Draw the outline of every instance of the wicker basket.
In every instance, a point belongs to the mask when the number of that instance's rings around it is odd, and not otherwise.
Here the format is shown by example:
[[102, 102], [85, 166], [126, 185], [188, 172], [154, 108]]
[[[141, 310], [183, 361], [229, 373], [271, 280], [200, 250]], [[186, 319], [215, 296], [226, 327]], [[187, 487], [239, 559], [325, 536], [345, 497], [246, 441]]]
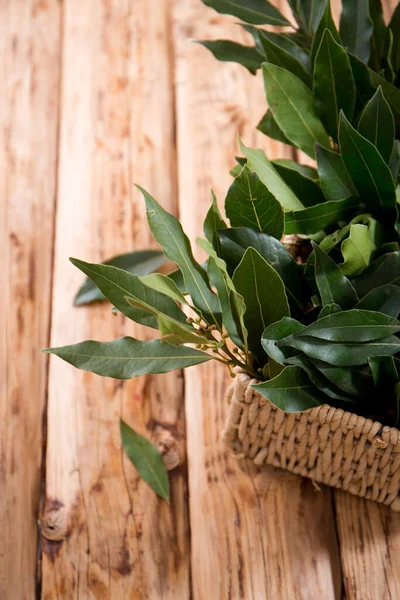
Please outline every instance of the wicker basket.
[[388, 505], [395, 511], [400, 511], [400, 431], [346, 411], [325, 405], [300, 413], [287, 414], [279, 410], [250, 386], [254, 381], [246, 373], [238, 373], [227, 393], [229, 409], [224, 438], [238, 458], [248, 457], [253, 459], [256, 465], [267, 464], [282, 468], [324, 484], [345, 490], [353, 494]]

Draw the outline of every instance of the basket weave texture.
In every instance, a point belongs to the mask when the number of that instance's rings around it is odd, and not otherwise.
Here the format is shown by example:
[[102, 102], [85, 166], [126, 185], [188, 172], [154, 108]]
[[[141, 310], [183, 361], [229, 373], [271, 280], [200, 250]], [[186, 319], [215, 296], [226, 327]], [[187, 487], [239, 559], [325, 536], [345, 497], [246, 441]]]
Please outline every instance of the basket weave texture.
[[326, 485], [342, 489], [356, 495], [388, 505], [395, 511], [400, 511], [400, 431], [346, 411], [325, 405], [300, 413], [283, 413], [251, 387], [251, 383], [259, 383], [240, 371], [227, 392], [229, 411], [223, 437], [238, 458], [249, 457], [259, 466], [267, 464], [282, 468]]

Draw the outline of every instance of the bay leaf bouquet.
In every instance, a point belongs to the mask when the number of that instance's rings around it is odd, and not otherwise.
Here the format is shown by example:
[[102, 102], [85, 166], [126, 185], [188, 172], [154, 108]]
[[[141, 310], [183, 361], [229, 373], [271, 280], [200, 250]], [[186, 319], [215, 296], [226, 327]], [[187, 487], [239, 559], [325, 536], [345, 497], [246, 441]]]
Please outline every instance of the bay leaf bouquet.
[[[141, 251], [114, 258], [104, 264], [92, 264], [74, 258], [70, 261], [88, 277], [74, 303], [82, 304], [105, 298], [128, 319], [159, 331], [159, 338], [143, 342], [128, 336], [104, 343], [92, 341], [47, 350], [78, 368], [104, 376], [122, 379], [185, 368], [214, 359], [226, 365], [234, 378], [237, 367], [259, 381], [253, 387], [280, 409], [289, 412], [303, 411], [327, 403], [392, 426], [398, 425], [400, 389], [400, 229], [398, 208], [400, 156], [400, 10], [398, 5], [388, 24], [384, 22], [380, 0], [344, 0], [339, 29], [334, 24], [329, 0], [289, 0], [295, 27], [267, 0], [204, 0], [205, 4], [219, 12], [236, 16], [255, 42], [249, 47], [227, 40], [201, 42], [219, 59], [238, 62], [253, 73], [262, 69], [268, 109], [257, 127], [269, 137], [300, 150], [316, 161], [313, 167], [288, 159], [270, 160], [262, 150], [247, 147], [240, 141], [241, 154], [232, 173], [234, 178], [225, 198], [225, 216], [221, 215], [214, 195], [204, 222], [204, 237], [196, 241], [208, 257], [203, 265], [195, 260], [189, 240], [177, 218], [169, 213], [146, 191], [142, 189], [150, 230], [163, 251]], [[123, 446], [145, 480], [163, 497], [168, 499], [168, 481], [158, 449], [121, 422]], [[166, 258], [178, 267], [167, 276], [156, 271]], [[281, 33], [269, 31], [267, 25], [283, 27]]]

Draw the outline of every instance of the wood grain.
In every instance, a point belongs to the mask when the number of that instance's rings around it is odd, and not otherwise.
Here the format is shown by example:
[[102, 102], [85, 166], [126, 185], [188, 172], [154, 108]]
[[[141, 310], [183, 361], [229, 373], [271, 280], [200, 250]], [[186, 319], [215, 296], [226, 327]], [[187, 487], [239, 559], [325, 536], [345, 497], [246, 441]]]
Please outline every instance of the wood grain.
[[[80, 372], [53, 357], [50, 364], [46, 504], [43, 516], [43, 599], [95, 598], [108, 599], [181, 599], [189, 597], [189, 536], [186, 498], [185, 447], [182, 377], [179, 373], [155, 378], [145, 377], [125, 383]], [[82, 280], [80, 273], [67, 262], [70, 254], [98, 262], [118, 253], [152, 245], [145, 217], [144, 204], [132, 184], [138, 181], [162, 201], [168, 209], [175, 211], [175, 163], [172, 72], [168, 17], [168, 0], [117, 0], [111, 3], [107, 0], [70, 0], [64, 3], [63, 26], [64, 30], [62, 104], [55, 266], [51, 344], [58, 345], [88, 339], [111, 340], [125, 333], [141, 336], [145, 334], [121, 316], [114, 317], [108, 304], [78, 309], [72, 307], [73, 296]], [[172, 501], [170, 506], [158, 498], [146, 484], [139, 480], [133, 467], [120, 451], [119, 416], [151, 439], [158, 431], [169, 430], [181, 447], [182, 465], [171, 474]]]
[[[111, 314], [109, 304], [77, 309], [71, 303], [83, 277], [68, 262], [69, 254], [98, 262], [120, 252], [151, 246], [143, 203], [132, 182], [143, 184], [169, 211], [179, 213], [192, 240], [199, 234], [213, 187], [221, 203], [229, 185], [239, 131], [246, 144], [266, 148], [269, 156], [292, 157], [293, 151], [256, 133], [255, 126], [266, 109], [261, 78], [254, 78], [238, 65], [217, 63], [205, 49], [190, 43], [193, 38], [247, 38], [233, 20], [204, 7], [199, 0], [64, 0], [4, 0], [0, 5], [1, 50], [3, 62], [1, 115], [3, 142], [0, 164], [0, 264], [5, 282], [0, 297], [1, 320], [0, 364], [8, 364], [0, 381], [0, 600], [30, 600], [35, 597], [38, 511], [43, 448], [42, 421], [46, 398], [47, 360], [38, 350], [50, 343], [56, 345], [91, 339], [110, 340], [127, 333], [142, 338], [150, 333]], [[41, 519], [42, 581], [36, 590], [44, 600], [94, 599], [205, 599], [328, 600], [397, 600], [400, 596], [400, 517], [385, 508], [341, 492], [316, 491], [310, 482], [271, 467], [259, 471], [250, 463], [234, 461], [220, 439], [226, 412], [224, 396], [229, 380], [221, 365], [209, 364], [178, 373], [121, 383], [80, 372], [53, 357], [50, 366], [45, 500]], [[134, 428], [152, 439], [167, 431], [177, 442], [183, 460], [171, 474], [172, 506], [157, 499], [121, 452], [117, 422], [121, 416]], [[178, 139], [179, 195], [176, 175], [175, 120]], [[383, 0], [386, 18], [398, 0]], [[188, 515], [187, 448], [190, 490], [190, 524]], [[340, 1], [334, 0], [333, 13], [339, 15]]]
[[[208, 364], [185, 372], [188, 465], [189, 469], [192, 578], [193, 596], [196, 600], [206, 598], [311, 600], [315, 598], [334, 599], [340, 596], [340, 572], [330, 491], [315, 492], [311, 483], [279, 470], [267, 469], [258, 474], [248, 465], [240, 466], [222, 443], [221, 436], [226, 411], [224, 395], [229, 382], [221, 365]], [[283, 147], [255, 134], [255, 126], [266, 109], [261, 80], [254, 79], [239, 66], [218, 63], [203, 49], [190, 45], [190, 38], [228, 38], [243, 39], [243, 35], [230, 19], [211, 12], [192, 0], [177, 0], [174, 13], [177, 65], [176, 75], [180, 214], [185, 228], [192, 239], [201, 234], [201, 224], [210, 202], [210, 188], [214, 189], [221, 201], [231, 180], [228, 171], [237, 148], [236, 136], [239, 131], [246, 144], [266, 147], [270, 156], [284, 156]]]
[[343, 573], [344, 586], [347, 600], [394, 600], [400, 597], [400, 581], [399, 577], [400, 561], [400, 520], [398, 514], [392, 512], [386, 507], [337, 491], [335, 495], [335, 505]]
[[2, 64], [0, 115], [2, 138], [2, 149], [0, 161], [0, 264], [2, 280], [0, 299], [0, 528], [0, 599], [5, 600], [29, 600], [34, 599], [37, 546], [37, 522], [39, 507], [42, 451], [42, 423], [46, 392], [46, 362], [39, 350], [48, 345], [53, 236], [53, 221], [56, 179], [56, 150], [57, 144], [60, 35], [60, 14], [58, 0], [49, 0], [45, 3], [28, 0], [14, 0], [0, 3], [0, 29]]

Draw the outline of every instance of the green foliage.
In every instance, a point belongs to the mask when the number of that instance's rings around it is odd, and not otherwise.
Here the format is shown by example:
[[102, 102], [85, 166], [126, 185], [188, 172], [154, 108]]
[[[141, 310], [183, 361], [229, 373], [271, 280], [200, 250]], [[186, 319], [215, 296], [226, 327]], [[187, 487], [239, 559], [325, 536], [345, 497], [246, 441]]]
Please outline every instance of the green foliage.
[[[120, 255], [108, 260], [104, 264], [122, 269], [138, 276], [142, 276], [157, 270], [166, 262], [166, 258], [160, 250], [143, 250]], [[89, 304], [93, 302], [106, 299], [93, 281], [88, 278], [79, 290], [74, 299], [74, 304], [77, 306]]]
[[232, 227], [241, 227], [244, 223], [248, 227], [269, 234], [278, 239], [282, 237], [284, 226], [284, 220], [283, 209], [280, 203], [261, 181], [257, 174], [251, 171], [247, 165], [245, 165], [230, 187], [227, 194], [225, 204], [225, 211]]
[[250, 149], [240, 142], [240, 147], [247, 160], [247, 165], [249, 169], [257, 174], [260, 180], [264, 185], [275, 197], [280, 203], [284, 211], [303, 209], [303, 205], [289, 186], [285, 182], [279, 174], [273, 164], [268, 159], [263, 151], [259, 149]]
[[256, 47], [249, 47], [227, 40], [219, 40], [217, 41], [204, 41], [198, 42], [201, 44], [213, 53], [216, 58], [221, 61], [232, 62], [237, 62], [249, 70], [250, 73], [255, 74], [260, 67], [263, 61], [263, 55], [258, 51]]
[[[204, 224], [204, 238], [197, 242], [208, 258], [202, 266], [196, 261], [188, 238], [177, 218], [165, 211], [155, 199], [142, 189], [150, 230], [163, 251], [141, 251], [98, 265], [71, 260], [89, 278], [75, 300], [76, 305], [106, 297], [115, 309], [133, 321], [159, 330], [159, 339], [144, 342], [128, 337], [105, 343], [92, 341], [47, 350], [78, 368], [121, 379], [184, 368], [214, 359], [226, 365], [231, 373], [237, 367], [260, 381], [254, 387], [283, 411], [300, 411], [326, 403], [393, 425], [398, 424], [400, 387], [400, 237], [398, 176], [400, 165], [400, 13], [397, 7], [388, 25], [384, 22], [379, 0], [344, 0], [339, 33], [333, 22], [329, 0], [288, 0], [298, 29], [279, 34], [259, 26], [290, 24], [268, 0], [203, 0], [206, 5], [242, 20], [255, 45], [245, 47], [232, 41], [203, 42], [221, 60], [234, 60], [253, 72], [262, 69], [268, 106], [258, 128], [267, 135], [317, 159], [314, 167], [288, 160], [270, 160], [264, 151], [239, 144], [244, 157], [240, 157], [225, 202], [226, 216], [221, 214], [214, 193]], [[139, 471], [161, 497], [168, 498], [167, 480], [153, 447], [124, 425], [121, 431], [126, 452]], [[167, 258], [178, 267], [167, 276], [155, 272]]]
[[[150, 327], [157, 328], [157, 315], [168, 315], [175, 320], [185, 323], [186, 319], [185, 315], [173, 300], [158, 292], [153, 290], [143, 283], [139, 277], [127, 271], [108, 265], [97, 265], [71, 258], [71, 263], [85, 273], [111, 303], [117, 309], [128, 318], [136, 322]], [[127, 296], [133, 299], [134, 303], [130, 304], [126, 301]]]
[[143, 342], [130, 337], [123, 337], [113, 341], [105, 342], [88, 341], [60, 348], [52, 348], [45, 351], [56, 355], [77, 368], [104, 376], [119, 379], [128, 379], [145, 374], [159, 374], [201, 363], [211, 359], [210, 355], [188, 347], [178, 347], [159, 340], [155, 340]]
[[[274, 378], [263, 383], [254, 385], [253, 386], [259, 393], [267, 398], [280, 409], [287, 412], [297, 412], [321, 405], [325, 402], [324, 396], [313, 384], [304, 370], [297, 366], [287, 366], [283, 371]], [[293, 389], [296, 389], [296, 394], [293, 394]]]
[[205, 237], [211, 244], [215, 244], [215, 239], [216, 231], [227, 227], [224, 220], [223, 220], [219, 210], [216, 197], [213, 191], [212, 193], [212, 204], [208, 212], [204, 221], [203, 229]]
[[342, 112], [340, 118], [339, 135], [340, 151], [347, 170], [359, 194], [365, 201], [371, 212], [380, 214], [380, 209], [384, 207], [394, 207], [396, 202], [394, 181], [389, 168], [374, 144], [365, 138], [353, 128]]
[[371, 38], [373, 31], [373, 24], [369, 12], [369, 2], [365, 0], [343, 0], [342, 5], [342, 12], [340, 22], [340, 35], [347, 49], [365, 62], [368, 62], [371, 52]]
[[392, 155], [395, 138], [395, 125], [393, 116], [390, 107], [383, 94], [381, 85], [379, 87], [373, 97], [369, 100], [361, 114], [358, 125], [358, 129], [359, 133], [371, 142], [375, 146], [386, 163], [389, 164]]
[[318, 143], [324, 146], [329, 147], [329, 138], [315, 110], [313, 92], [295, 74], [271, 63], [266, 62], [262, 65], [266, 95], [269, 106], [273, 108], [274, 117], [279, 127], [290, 141], [300, 149], [313, 158], [315, 157], [314, 145]]
[[148, 483], [155, 492], [163, 499], [169, 503], [169, 483], [166, 469], [161, 456], [157, 448], [147, 440], [136, 432], [122, 420], [120, 422], [120, 431], [122, 447], [129, 458], [136, 468], [142, 479]]
[[314, 86], [314, 100], [317, 111], [326, 129], [331, 137], [336, 140], [338, 129], [339, 113], [341, 109], [350, 120], [354, 113], [356, 94], [356, 89], [349, 58], [345, 49], [335, 41], [329, 30], [325, 30], [315, 58], [313, 78]]
[[276, 25], [280, 26], [290, 24], [283, 16], [268, 0], [204, 0], [204, 4], [223, 14], [229, 14], [239, 18], [248, 23], [259, 25], [264, 24]]
[[[244, 320], [249, 336], [249, 347], [257, 358], [263, 356], [259, 332], [264, 330], [269, 325], [279, 320], [290, 313], [284, 285], [282, 279], [272, 266], [253, 248], [249, 247], [245, 252], [241, 261], [235, 270], [232, 280], [235, 288], [242, 297], [246, 307], [246, 311], [244, 315]], [[268, 280], [268, 288], [264, 285]]]

